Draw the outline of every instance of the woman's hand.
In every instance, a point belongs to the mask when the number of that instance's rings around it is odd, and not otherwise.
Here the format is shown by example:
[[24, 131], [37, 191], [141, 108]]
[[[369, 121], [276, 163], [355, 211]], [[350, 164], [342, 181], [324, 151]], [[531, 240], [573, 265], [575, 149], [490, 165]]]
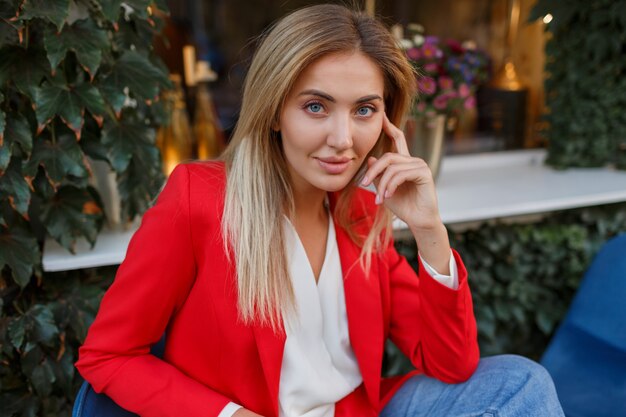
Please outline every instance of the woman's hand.
[[233, 415], [233, 417], [264, 417], [244, 408], [239, 408]]
[[378, 159], [370, 157], [368, 161], [368, 167], [361, 185], [368, 185], [374, 182], [377, 191], [376, 198], [377, 204], [384, 203], [395, 215], [406, 223], [412, 229], [428, 229], [437, 226], [441, 223], [440, 219], [434, 182], [431, 171], [425, 162], [421, 159], [410, 155], [405, 137], [402, 130], [393, 125], [385, 113], [383, 124], [383, 130], [394, 141], [396, 152], [388, 152]]
[[446, 230], [440, 218], [434, 181], [431, 171], [425, 162], [421, 159], [410, 155], [403, 131], [392, 124], [385, 113], [383, 124], [383, 130], [393, 141], [397, 152], [389, 152], [377, 159], [371, 156], [368, 161], [368, 167], [361, 185], [367, 186], [373, 182], [377, 191], [376, 200], [377, 204], [383, 204], [408, 225], [415, 238], [422, 257], [441, 274], [448, 274], [449, 268], [450, 249]]

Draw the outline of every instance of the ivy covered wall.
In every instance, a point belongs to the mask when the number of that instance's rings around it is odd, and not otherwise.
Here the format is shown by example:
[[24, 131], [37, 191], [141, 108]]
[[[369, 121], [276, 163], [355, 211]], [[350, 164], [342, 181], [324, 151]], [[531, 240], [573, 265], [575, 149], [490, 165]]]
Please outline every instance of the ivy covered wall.
[[166, 11], [165, 0], [0, 0], [0, 416], [70, 416], [73, 399], [80, 381], [73, 367], [77, 349], [101, 299], [103, 277], [101, 271], [56, 275], [42, 273], [41, 260], [43, 242], [48, 236], [72, 252], [77, 239], [85, 239], [93, 246], [105, 220], [102, 199], [91, 183], [94, 161], [104, 162], [116, 175], [123, 221], [129, 220], [145, 211], [163, 183], [160, 152], [155, 145], [155, 130], [166, 118], [159, 98], [160, 89], [169, 87], [168, 72], [153, 50], [153, 39], [163, 28]]
[[546, 45], [546, 75], [545, 88], [547, 112], [545, 119], [547, 126], [544, 133], [548, 141], [548, 156], [547, 163], [558, 168], [602, 166], [609, 164], [626, 170], [626, 85], [626, 0], [538, 0], [529, 20], [535, 20], [551, 13], [554, 19], [544, 27], [549, 36]]

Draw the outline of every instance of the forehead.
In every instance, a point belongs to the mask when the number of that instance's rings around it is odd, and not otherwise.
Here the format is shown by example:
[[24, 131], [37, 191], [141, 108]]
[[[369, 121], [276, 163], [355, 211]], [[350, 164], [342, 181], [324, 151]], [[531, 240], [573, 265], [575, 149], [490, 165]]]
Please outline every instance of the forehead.
[[382, 71], [378, 64], [368, 56], [360, 52], [340, 53], [325, 55], [309, 64], [298, 77], [290, 94], [296, 95], [305, 90], [312, 89], [319, 90], [334, 96], [361, 97], [366, 95], [377, 94], [383, 97], [384, 89], [384, 79]]

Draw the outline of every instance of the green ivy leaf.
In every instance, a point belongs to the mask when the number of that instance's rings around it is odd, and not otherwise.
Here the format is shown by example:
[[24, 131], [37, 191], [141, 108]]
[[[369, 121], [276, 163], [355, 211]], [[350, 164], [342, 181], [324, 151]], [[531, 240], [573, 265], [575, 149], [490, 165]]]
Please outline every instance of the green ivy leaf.
[[155, 132], [154, 129], [142, 123], [123, 120], [105, 123], [102, 138], [102, 143], [109, 148], [109, 159], [114, 169], [118, 172], [122, 172], [126, 170], [132, 157], [145, 161], [153, 161], [159, 158], [159, 151], [154, 145]]
[[95, 87], [90, 84], [86, 83], [75, 85], [64, 85], [55, 83], [35, 90], [35, 109], [40, 131], [55, 115], [59, 115], [66, 125], [75, 132], [77, 138], [80, 138], [80, 133], [82, 129], [83, 121], [84, 108], [88, 109], [94, 118], [101, 121], [99, 117], [106, 111], [104, 102], [100, 93]]
[[13, 157], [6, 170], [0, 178], [0, 198], [7, 198], [11, 206], [24, 217], [28, 218], [28, 208], [30, 203], [31, 193], [31, 186], [26, 180], [22, 173], [21, 165], [22, 165], [20, 158]]
[[18, 113], [11, 113], [6, 125], [4, 140], [0, 141], [0, 175], [4, 172], [13, 154], [13, 149], [16, 144], [20, 146], [21, 149], [28, 158], [32, 150], [32, 134], [28, 122], [24, 116]]
[[[40, 345], [36, 345], [29, 351], [20, 355], [20, 359], [21, 370], [28, 380], [30, 384], [39, 395], [44, 395], [48, 396], [52, 387], [62, 388], [69, 398], [73, 395], [74, 391], [72, 385], [74, 373], [71, 350], [65, 350], [63, 345], [58, 347], [64, 352], [60, 359], [55, 357], [53, 352], [45, 352]], [[60, 336], [58, 339], [60, 343], [67, 344], [63, 333], [62, 328], [54, 311], [52, 311], [58, 327]], [[57, 350], [56, 342], [53, 350]]]
[[7, 20], [3, 18], [0, 18], [0, 48], [6, 45], [18, 45], [22, 43], [22, 32], [23, 26], [21, 21], [13, 22]]
[[52, 393], [53, 384], [56, 380], [56, 376], [50, 362], [50, 359], [46, 358], [38, 365], [37, 365], [30, 376], [30, 381], [34, 388], [37, 393], [42, 396], [48, 396]]
[[91, 130], [85, 129], [81, 137], [80, 145], [85, 155], [95, 160], [99, 160], [109, 162], [108, 155], [108, 150], [102, 143], [99, 137]]
[[151, 63], [149, 59], [133, 51], [126, 51], [118, 60], [114, 65], [112, 71], [101, 83], [101, 91], [105, 98], [112, 106], [116, 112], [120, 111], [124, 102], [124, 91], [126, 87], [139, 98], [145, 100], [153, 100], [157, 98], [159, 91], [161, 85], [169, 85], [169, 81], [164, 72]]
[[69, 14], [70, 0], [25, 0], [22, 11], [21, 18], [24, 20], [35, 18], [43, 18], [55, 24], [59, 31], [62, 27]]
[[106, 19], [114, 23], [118, 21], [120, 13], [120, 9], [122, 0], [102, 0], [100, 1], [102, 12]]
[[0, 175], [2, 175], [7, 167], [10, 161], [12, 154], [12, 146], [9, 145], [11, 144], [5, 143], [3, 142], [0, 146]]
[[18, 11], [20, 5], [17, 0], [2, 0], [0, 3], [0, 48], [6, 45], [17, 45], [22, 43], [22, 34], [23, 24], [22, 20], [18, 19]]
[[41, 343], [47, 346], [52, 346], [54, 339], [58, 334], [58, 329], [54, 321], [53, 315], [51, 311], [47, 306], [40, 304], [35, 304], [22, 315], [15, 318], [8, 324], [8, 332], [9, 338], [13, 346], [18, 350], [22, 350], [25, 354], [31, 351], [37, 344]]
[[34, 91], [40, 84], [45, 75], [50, 74], [49, 63], [44, 51], [42, 49], [32, 48], [25, 50], [23, 48], [15, 46], [8, 46], [0, 49], [0, 55], [2, 58], [0, 61], [0, 84], [4, 84], [11, 79], [14, 82], [20, 92], [27, 95], [31, 100], [34, 96]]
[[547, 335], [550, 334], [554, 326], [554, 322], [553, 321], [547, 312], [543, 310], [539, 310], [536, 314], [535, 319], [537, 325], [542, 332]]
[[59, 63], [64, 59], [66, 54], [70, 50], [74, 51], [79, 62], [89, 74], [92, 80], [99, 66], [102, 58], [102, 50], [109, 45], [106, 32], [102, 30], [90, 19], [76, 21], [72, 26], [66, 26], [59, 34], [49, 26], [46, 29], [44, 35], [44, 43], [48, 58], [50, 62], [52, 70], [55, 70]]
[[17, 17], [18, 11], [20, 4], [20, 0], [2, 0], [0, 3], [0, 18], [5, 19], [11, 19]]
[[33, 372], [37, 365], [41, 363], [44, 359], [44, 354], [42, 350], [38, 345], [21, 355], [20, 362], [23, 371], [26, 375], [30, 376]]
[[23, 289], [29, 282], [33, 272], [33, 266], [39, 262], [40, 253], [37, 241], [34, 237], [24, 230], [13, 225], [9, 228], [0, 226], [0, 270], [6, 266], [10, 266], [13, 280]]
[[101, 93], [104, 98], [113, 109], [116, 114], [119, 115], [122, 109], [127, 97], [124, 91], [124, 87], [121, 88], [114, 77], [107, 77], [100, 82], [99, 87]]
[[75, 358], [66, 350], [60, 360], [51, 361], [50, 363], [54, 372], [55, 378], [55, 385], [62, 388], [67, 398], [71, 398], [75, 392], [73, 384], [75, 375], [76, 373], [74, 365]]
[[157, 195], [164, 182], [162, 171], [154, 172], [161, 168], [161, 162], [158, 158], [152, 161], [151, 167], [150, 162], [133, 158], [125, 172], [118, 176], [118, 188], [122, 205], [122, 219], [129, 220], [140, 214], [144, 213], [150, 206], [149, 202]]
[[74, 331], [76, 338], [81, 341], [86, 337], [88, 328], [92, 323], [98, 310], [103, 291], [99, 286], [82, 284], [77, 281], [73, 282], [69, 281], [71, 285], [60, 289], [60, 298], [53, 302], [50, 306], [55, 316], [59, 322], [64, 323]]
[[[4, 111], [0, 110], [0, 146], [4, 145], [3, 144], [4, 136], [4, 132], [6, 121], [5, 115]], [[0, 94], [0, 105], [4, 100], [4, 96], [1, 91]], [[2, 169], [1, 167], [0, 170]]]
[[59, 136], [56, 143], [46, 140], [41, 140], [37, 141], [31, 158], [24, 168], [24, 172], [34, 178], [40, 165], [44, 168], [50, 180], [54, 185], [58, 185], [69, 175], [77, 177], [86, 177], [88, 173], [83, 161], [83, 153], [77, 141], [69, 134], [64, 134]]
[[31, 131], [30, 126], [26, 118], [21, 114], [18, 113], [14, 114], [12, 112], [7, 124], [5, 135], [6, 140], [19, 144], [23, 152], [28, 156], [29, 156], [32, 151], [33, 143], [33, 135]]
[[42, 204], [41, 211], [41, 219], [49, 234], [63, 246], [74, 254], [75, 238], [85, 237], [93, 247], [95, 243], [98, 232], [102, 225], [103, 219], [102, 209], [98, 205], [88, 190], [76, 188], [71, 186], [65, 186], [60, 188], [53, 199]]

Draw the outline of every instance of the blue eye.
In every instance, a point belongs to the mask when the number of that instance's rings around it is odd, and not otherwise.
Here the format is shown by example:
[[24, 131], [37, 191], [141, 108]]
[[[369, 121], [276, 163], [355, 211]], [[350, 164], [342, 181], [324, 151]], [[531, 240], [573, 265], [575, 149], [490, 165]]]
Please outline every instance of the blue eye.
[[360, 116], [370, 116], [374, 111], [371, 107], [367, 107], [367, 106], [365, 107], [361, 107], [357, 109], [357, 114]]
[[319, 103], [311, 103], [307, 105], [308, 110], [312, 112], [313, 113], [319, 113], [323, 110], [323, 106]]

